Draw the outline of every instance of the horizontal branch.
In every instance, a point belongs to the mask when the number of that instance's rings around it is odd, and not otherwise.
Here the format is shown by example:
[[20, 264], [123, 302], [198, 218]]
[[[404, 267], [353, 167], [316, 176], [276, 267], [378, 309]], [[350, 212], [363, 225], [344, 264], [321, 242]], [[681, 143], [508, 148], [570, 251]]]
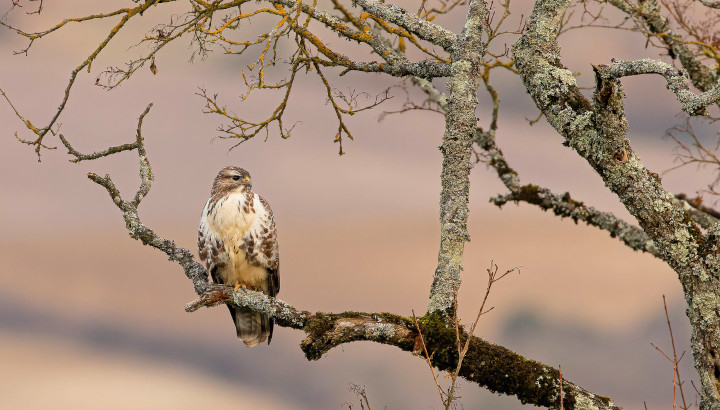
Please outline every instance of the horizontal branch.
[[426, 60], [415, 62], [405, 60], [401, 60], [390, 63], [371, 63], [369, 66], [376, 65], [378, 71], [397, 77], [414, 76], [424, 78], [449, 77], [451, 72], [451, 67], [448, 63]]
[[307, 324], [311, 314], [306, 311], [300, 311], [283, 301], [268, 296], [263, 293], [240, 288], [235, 293], [232, 287], [208, 283], [207, 290], [194, 300], [185, 306], [185, 310], [190, 313], [196, 311], [202, 307], [211, 307], [226, 303], [235, 304], [242, 307], [249, 307], [257, 312], [269, 315], [273, 317], [278, 325], [284, 327], [289, 327], [295, 329], [303, 329]]
[[74, 149], [67, 139], [65, 138], [63, 134], [59, 134], [59, 138], [68, 151], [68, 153], [74, 156], [76, 158], [69, 161], [76, 163], [86, 160], [91, 160], [96, 159], [121, 152], [134, 150], [138, 147], [136, 143], [132, 143], [124, 144], [107, 148], [107, 149], [89, 154], [83, 154]]
[[[418, 330], [411, 318], [388, 313], [345, 312], [336, 314], [319, 312], [313, 313], [296, 308], [285, 302], [262, 293], [240, 288], [236, 293], [231, 287], [219, 285], [208, 285], [207, 291], [198, 298], [186, 305], [186, 311], [193, 312], [204, 306], [209, 307], [224, 303], [231, 303], [272, 316], [279, 326], [302, 330], [307, 334], [301, 343], [301, 348], [309, 360], [317, 360], [334, 347], [356, 341], [369, 341], [394, 346], [422, 357], [422, 347]], [[494, 345], [473, 335], [459, 375], [493, 392], [517, 396], [521, 402], [552, 408], [560, 408], [560, 374], [556, 369], [526, 358], [504, 347]], [[456, 369], [458, 357], [455, 327], [450, 325], [445, 316], [437, 313], [425, 315], [417, 320], [428, 350], [432, 356], [432, 364], [442, 371], [452, 371]], [[563, 408], [568, 409], [587, 408], [610, 409], [617, 408], [608, 398], [594, 394], [563, 378]], [[467, 340], [467, 333], [460, 328], [462, 341]]]
[[712, 88], [698, 95], [692, 93], [689, 89], [687, 73], [683, 70], [679, 70], [670, 64], [661, 61], [650, 59], [643, 59], [641, 60], [631, 61], [615, 60], [609, 65], [602, 65], [597, 67], [599, 75], [605, 80], [609, 80], [618, 79], [622, 77], [645, 74], [657, 74], [663, 76], [667, 83], [668, 88], [676, 95], [682, 106], [683, 111], [691, 115], [696, 115], [702, 113], [706, 107], [720, 101], [720, 82]]
[[475, 143], [487, 153], [487, 163], [495, 169], [499, 177], [510, 193], [491, 198], [490, 202], [500, 207], [509, 202], [525, 202], [539, 207], [544, 210], [552, 210], [555, 215], [572, 218], [575, 223], [582, 221], [592, 226], [608, 231], [612, 237], [616, 237], [632, 249], [650, 253], [658, 258], [662, 258], [660, 251], [653, 240], [641, 229], [630, 224], [611, 213], [599, 211], [593, 207], [586, 206], [583, 202], [572, 199], [568, 192], [561, 195], [554, 193], [546, 188], [531, 184], [522, 185], [517, 173], [507, 162], [502, 152], [497, 146], [495, 140], [495, 128], [485, 132], [479, 129], [475, 138]]
[[505, 195], [499, 195], [491, 199], [492, 203], [500, 207], [509, 202], [524, 202], [535, 205], [544, 210], [552, 210], [555, 215], [572, 218], [575, 223], [581, 221], [609, 232], [612, 237], [616, 237], [633, 250], [637, 250], [649, 253], [658, 258], [662, 258], [661, 252], [651, 238], [641, 229], [632, 225], [610, 213], [600, 211], [592, 207], [585, 206], [582, 202], [572, 199], [567, 192], [561, 195], [553, 193], [549, 189], [530, 184], [523, 186], [518, 190]]

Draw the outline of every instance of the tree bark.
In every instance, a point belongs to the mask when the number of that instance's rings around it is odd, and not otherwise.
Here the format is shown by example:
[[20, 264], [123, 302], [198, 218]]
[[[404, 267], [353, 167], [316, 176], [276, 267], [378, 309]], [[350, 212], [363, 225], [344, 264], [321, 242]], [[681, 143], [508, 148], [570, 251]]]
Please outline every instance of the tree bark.
[[607, 72], [604, 67], [596, 67], [597, 87], [592, 103], [582, 96], [570, 71], [564, 68], [560, 62], [560, 50], [556, 40], [557, 30], [570, 0], [551, 0], [536, 3], [525, 32], [513, 47], [513, 55], [527, 89], [549, 122], [566, 140], [567, 144], [578, 152], [602, 177], [609, 189], [614, 192], [659, 249], [661, 258], [677, 272], [689, 307], [687, 312], [692, 326], [692, 347], [695, 366], [699, 374], [701, 383], [701, 409], [720, 409], [719, 387], [720, 371], [720, 282], [718, 278], [720, 267], [719, 247], [720, 229], [717, 225], [704, 236], [687, 211], [677, 206], [673, 195], [664, 190], [657, 177], [647, 170], [632, 149], [626, 137], [627, 125], [623, 103], [624, 95], [620, 81]]
[[[424, 355], [420, 337], [421, 331], [434, 366], [440, 370], [450, 372], [456, 369], [458, 357], [456, 330], [453, 326], [448, 326], [447, 318], [442, 311], [428, 314], [418, 319], [419, 331], [411, 318], [384, 312], [380, 313], [349, 312], [337, 313], [308, 312], [296, 308], [282, 301], [258, 292], [242, 289], [235, 292], [229, 286], [209, 285], [208, 290], [185, 307], [189, 313], [205, 306], [209, 307], [224, 303], [231, 303], [273, 316], [277, 325], [302, 330], [307, 335], [300, 345], [308, 360], [317, 360], [333, 348], [343, 344], [359, 341], [369, 341], [394, 346], [418, 356]], [[523, 403], [552, 408], [560, 408], [560, 374], [557, 369], [526, 358], [506, 348], [488, 342], [473, 335], [459, 375], [467, 380], [493, 392], [516, 396]], [[562, 378], [563, 400], [562, 407], [566, 409], [619, 409], [609, 398], [592, 393], [570, 381]], [[468, 334], [460, 328], [461, 342], [467, 340]]]
[[475, 113], [478, 104], [477, 97], [477, 90], [480, 78], [479, 69], [486, 45], [482, 40], [482, 33], [488, 12], [485, 2], [480, 0], [471, 0], [465, 26], [462, 33], [451, 50], [451, 75], [447, 85], [449, 96], [445, 113], [445, 131], [440, 149], [443, 156], [441, 177], [442, 187], [440, 199], [440, 248], [438, 256], [438, 264], [430, 292], [429, 312], [451, 312], [455, 293], [459, 289], [461, 281], [460, 275], [463, 268], [463, 255], [465, 242], [470, 240], [467, 228], [469, 192], [470, 186], [469, 176], [472, 166], [471, 160], [473, 139], [477, 125]]

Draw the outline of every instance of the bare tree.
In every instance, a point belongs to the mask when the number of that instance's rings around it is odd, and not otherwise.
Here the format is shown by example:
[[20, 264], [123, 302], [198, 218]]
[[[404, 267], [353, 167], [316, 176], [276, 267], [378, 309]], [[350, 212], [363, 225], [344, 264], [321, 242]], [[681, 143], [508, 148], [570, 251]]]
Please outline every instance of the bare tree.
[[[702, 0], [700, 6], [709, 17], [704, 20], [694, 20], [690, 2], [664, 0], [573, 2], [566, 0], [537, 1], [528, 19], [511, 19], [511, 1], [489, 2], [482, 0], [421, 1], [416, 10], [372, 0], [316, 2], [223, 0], [212, 1], [136, 0], [131, 7], [64, 20], [46, 30], [30, 33], [1, 20], [3, 26], [30, 40], [21, 53], [26, 54], [33, 44], [71, 24], [100, 20], [107, 24], [107, 36], [72, 72], [57, 110], [47, 124], [36, 125], [2, 93], [31, 136], [17, 138], [34, 149], [40, 159], [52, 138], [58, 138], [75, 162], [99, 159], [122, 151], [137, 150], [141, 183], [135, 195], [122, 195], [109, 175], [88, 174], [89, 179], [105, 188], [114, 204], [121, 209], [130, 236], [159, 250], [182, 266], [200, 298], [188, 304], [187, 311], [228, 302], [274, 316], [277, 324], [306, 332], [301, 348], [309, 360], [317, 360], [334, 347], [363, 339], [390, 345], [418, 355], [432, 356], [432, 365], [455, 374], [492, 391], [516, 396], [521, 402], [556, 408], [616, 408], [611, 399], [585, 390], [577, 383], [562, 378], [558, 370], [455, 328], [455, 294], [460, 287], [468, 220], [469, 174], [475, 162], [483, 161], [493, 168], [509, 192], [491, 199], [498, 207], [510, 202], [525, 202], [606, 230], [630, 248], [655, 255], [676, 271], [685, 293], [692, 330], [692, 353], [700, 381], [701, 409], [720, 409], [720, 286], [719, 229], [716, 211], [665, 190], [658, 175], [648, 170], [631, 148], [624, 106], [623, 77], [650, 74], [662, 76], [687, 116], [707, 115], [720, 100], [720, 84], [712, 64], [720, 61], [720, 41], [716, 36], [718, 2]], [[153, 175], [144, 144], [142, 124], [152, 105], [140, 114], [135, 141], [88, 154], [75, 150], [72, 137], [63, 136], [58, 125], [78, 79], [130, 21], [142, 19], [146, 11], [160, 12], [171, 3], [186, 3], [186, 13], [163, 15], [165, 21], [138, 40], [147, 52], [123, 67], [111, 67], [93, 78], [98, 86], [113, 89], [147, 65], [154, 74], [162, 67], [162, 48], [188, 36], [198, 57], [217, 47], [230, 54], [255, 53], [256, 62], [241, 72], [248, 94], [279, 89], [283, 97], [265, 120], [251, 120], [227, 110], [212, 91], [200, 90], [207, 112], [221, 116], [225, 122], [219, 132], [238, 144], [260, 135], [290, 137], [293, 127], [283, 122], [294, 85], [302, 72], [315, 74], [326, 89], [328, 105], [338, 120], [331, 131], [342, 155], [344, 140], [354, 138], [346, 117], [381, 104], [390, 97], [389, 90], [375, 96], [339, 91], [331, 82], [351, 71], [377, 73], [407, 79], [426, 94], [424, 102], [408, 102], [401, 111], [424, 109], [443, 113], [445, 122], [440, 202], [440, 247], [426, 314], [417, 319], [386, 313], [311, 313], [260, 293], [212, 285], [191, 252], [156, 234], [139, 219], [138, 207], [151, 188]], [[522, 183], [496, 143], [499, 97], [489, 78], [495, 68], [518, 74], [544, 119], [564, 138], [564, 145], [581, 155], [638, 222], [639, 226], [538, 185]], [[557, 37], [571, 30], [594, 26], [632, 30], [667, 53], [666, 59], [594, 62], [595, 91], [589, 97], [577, 86], [576, 75], [565, 67]], [[456, 33], [435, 22], [440, 16], [465, 12], [462, 28]], [[491, 112], [478, 114], [477, 90], [484, 89], [494, 103]], [[621, 15], [615, 23], [603, 17], [607, 8]], [[446, 79], [446, 93], [434, 87], [432, 79]], [[490, 119], [489, 129], [480, 128], [477, 115]], [[262, 25], [246, 26], [249, 19], [261, 19]], [[14, 0], [13, 9], [29, 5], [21, 0]], [[369, 60], [347, 56], [368, 54], [373, 53]], [[43, 2], [38, 0], [35, 12], [42, 12]]]

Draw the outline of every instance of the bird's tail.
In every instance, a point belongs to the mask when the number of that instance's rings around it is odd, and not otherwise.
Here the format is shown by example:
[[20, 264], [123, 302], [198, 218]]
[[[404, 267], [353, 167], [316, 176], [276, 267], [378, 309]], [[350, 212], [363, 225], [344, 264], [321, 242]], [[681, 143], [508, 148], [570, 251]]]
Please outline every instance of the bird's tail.
[[267, 315], [255, 312], [251, 310], [243, 308], [230, 307], [237, 333], [237, 338], [245, 343], [248, 347], [252, 347], [262, 343], [266, 340], [270, 343], [273, 331], [273, 320]]

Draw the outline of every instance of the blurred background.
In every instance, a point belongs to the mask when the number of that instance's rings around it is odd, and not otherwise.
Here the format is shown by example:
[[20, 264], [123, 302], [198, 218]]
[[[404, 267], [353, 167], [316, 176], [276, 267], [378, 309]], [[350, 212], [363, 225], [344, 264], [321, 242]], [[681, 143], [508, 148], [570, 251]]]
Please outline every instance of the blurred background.
[[[32, 138], [6, 101], [0, 101], [0, 355], [0, 409], [185, 409], [204, 408], [329, 409], [360, 405], [350, 386], [364, 386], [374, 408], [402, 409], [442, 407], [425, 361], [391, 347], [362, 342], [338, 347], [317, 362], [307, 362], [299, 348], [303, 333], [278, 327], [272, 345], [248, 349], [236, 340], [226, 308], [204, 309], [188, 315], [183, 308], [196, 295], [181, 269], [159, 252], [129, 238], [120, 214], [103, 189], [85, 178], [88, 172], [111, 175], [124, 197], [133, 196], [139, 182], [135, 151], [74, 165], [55, 137], [44, 141], [58, 150], [44, 151], [41, 159], [14, 137]], [[139, 211], [145, 225], [195, 253], [197, 225], [214, 176], [225, 165], [239, 165], [252, 172], [254, 190], [268, 199], [276, 215], [283, 269], [280, 298], [302, 309], [313, 311], [387, 311], [407, 316], [425, 311], [439, 243], [438, 207], [444, 118], [436, 113], [417, 111], [380, 118], [382, 112], [398, 110], [407, 97], [401, 87], [390, 90], [396, 98], [347, 120], [356, 140], [344, 140], [346, 155], [338, 156], [335, 119], [319, 79], [311, 73], [296, 81], [285, 124], [297, 124], [290, 139], [258, 137], [230, 150], [236, 141], [216, 138], [222, 119], [202, 113], [204, 100], [195, 94], [200, 86], [215, 94], [237, 114], [252, 120], [264, 119], [276, 107], [278, 94], [259, 93], [242, 103], [238, 97], [246, 91], [240, 73], [258, 55], [226, 56], [217, 51], [189, 63], [193, 47], [182, 39], [158, 54], [156, 76], [145, 66], [128, 82], [109, 92], [94, 85], [96, 76], [108, 66], [120, 66], [147, 50], [135, 45], [154, 26], [188, 6], [152, 7], [140, 21], [129, 23], [87, 72], [80, 73], [63, 116], [61, 132], [84, 154], [134, 140], [138, 117], [149, 102], [155, 103], [143, 126], [148, 155], [157, 179]], [[486, 270], [493, 260], [502, 271], [520, 265], [522, 270], [496, 284], [489, 299], [494, 311], [482, 317], [476, 335], [549, 365], [562, 365], [563, 376], [594, 392], [613, 397], [624, 409], [667, 408], [672, 404], [672, 365], [650, 343], [672, 352], [661, 297], [666, 294], [678, 352], [688, 350], [681, 364], [688, 399], [697, 397], [689, 383], [693, 376], [685, 302], [675, 273], [655, 257], [630, 250], [606, 232], [559, 218], [528, 205], [493, 207], [487, 199], [506, 191], [492, 170], [479, 163], [472, 172], [470, 233], [458, 310], [465, 323], [474, 319], [486, 287]], [[502, 100], [497, 141], [523, 182], [539, 184], [635, 222], [587, 164], [543, 121], [528, 125], [538, 114], [517, 76], [495, 70], [492, 78]], [[13, 55], [28, 43], [9, 29], [0, 29], [0, 85], [23, 116], [37, 126], [46, 125], [60, 103], [70, 74], [108, 34], [106, 22], [71, 24], [34, 44], [27, 54]], [[678, 104], [660, 77], [625, 78], [631, 143], [649, 169], [661, 173], [673, 166], [674, 142], [662, 138], [666, 129], [680, 122]], [[571, 31], [562, 37], [563, 63], [579, 74], [580, 85], [593, 87], [590, 65], [606, 63], [612, 58], [637, 59], [659, 55], [640, 34], [595, 28]], [[37, 5], [25, 2], [3, 18], [29, 32], [46, 29], [65, 18], [102, 12], [133, 4], [128, 1], [78, 2], [46, 2], [41, 15], [26, 15]], [[513, 397], [498, 396], [461, 381], [461, 404], [466, 408], [516, 409], [523, 406]], [[662, 175], [665, 188], [692, 195], [711, 181], [711, 171], [689, 168]], [[385, 76], [350, 73], [343, 77], [329, 76], [336, 88], [376, 94], [399, 81]], [[480, 92], [479, 122], [487, 127], [491, 105], [486, 93]], [[461, 26], [465, 10], [437, 20], [455, 30]], [[528, 5], [520, 5], [513, 18], [529, 15]], [[498, 40], [512, 45], [514, 36]], [[331, 35], [333, 46], [344, 42]]]

